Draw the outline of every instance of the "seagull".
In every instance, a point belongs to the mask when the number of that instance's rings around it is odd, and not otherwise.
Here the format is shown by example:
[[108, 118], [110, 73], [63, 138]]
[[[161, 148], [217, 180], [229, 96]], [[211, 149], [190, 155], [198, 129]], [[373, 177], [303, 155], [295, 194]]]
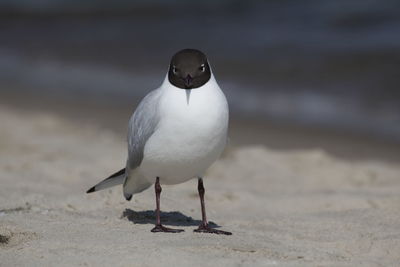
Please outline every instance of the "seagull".
[[194, 232], [230, 235], [233, 233], [216, 229], [210, 227], [207, 221], [204, 198], [205, 191], [203, 181], [204, 173], [212, 163], [216, 161], [223, 151], [226, 145], [229, 114], [228, 104], [225, 96], [216, 81], [207, 58], [203, 52], [195, 49], [185, 49], [176, 53], [171, 59], [168, 72], [161, 86], [147, 94], [141, 101], [129, 121], [128, 130], [128, 156], [125, 168], [117, 172], [89, 189], [87, 193], [98, 191], [116, 185], [123, 184], [123, 194], [127, 201], [131, 200], [133, 194], [141, 192], [154, 185], [156, 200], [156, 218], [155, 227], [150, 231], [157, 232], [179, 233], [183, 229], [174, 229], [163, 226], [160, 219], [160, 196], [162, 189], [161, 184], [169, 185], [182, 183], [194, 178], [198, 178], [198, 190], [201, 206], [202, 222]]

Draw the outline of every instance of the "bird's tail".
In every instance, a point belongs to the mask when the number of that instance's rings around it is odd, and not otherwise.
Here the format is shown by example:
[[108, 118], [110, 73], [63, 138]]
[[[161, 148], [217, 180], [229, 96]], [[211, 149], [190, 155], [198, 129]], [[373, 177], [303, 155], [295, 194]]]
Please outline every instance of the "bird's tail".
[[97, 184], [88, 190], [86, 193], [90, 193], [105, 189], [106, 188], [121, 184], [123, 184], [126, 176], [125, 168], [113, 174], [109, 177]]

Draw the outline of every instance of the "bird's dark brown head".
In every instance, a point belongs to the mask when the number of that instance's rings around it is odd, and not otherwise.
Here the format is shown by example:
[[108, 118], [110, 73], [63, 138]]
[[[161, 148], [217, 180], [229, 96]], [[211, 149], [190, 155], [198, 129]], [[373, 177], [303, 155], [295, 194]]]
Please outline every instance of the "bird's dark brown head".
[[200, 87], [209, 81], [211, 76], [211, 72], [206, 55], [200, 51], [193, 49], [185, 49], [178, 52], [172, 57], [168, 73], [168, 78], [170, 83], [175, 86], [182, 89], [191, 89]]

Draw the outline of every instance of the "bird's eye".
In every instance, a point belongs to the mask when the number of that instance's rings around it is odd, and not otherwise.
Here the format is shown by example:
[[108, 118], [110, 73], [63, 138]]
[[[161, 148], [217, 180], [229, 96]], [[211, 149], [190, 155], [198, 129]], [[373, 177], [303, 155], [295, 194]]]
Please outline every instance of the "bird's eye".
[[175, 74], [179, 71], [178, 70], [174, 65], [172, 68], [173, 73]]
[[202, 64], [199, 68], [199, 69], [201, 72], [205, 72], [205, 64]]

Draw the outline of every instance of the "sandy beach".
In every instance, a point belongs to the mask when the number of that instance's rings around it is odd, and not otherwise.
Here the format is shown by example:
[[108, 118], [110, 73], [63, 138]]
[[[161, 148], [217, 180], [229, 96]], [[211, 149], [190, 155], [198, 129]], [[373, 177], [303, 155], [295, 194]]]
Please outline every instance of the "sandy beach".
[[131, 202], [124, 201], [120, 187], [87, 195], [85, 190], [123, 165], [126, 156], [125, 139], [122, 134], [95, 124], [84, 124], [46, 112], [31, 112], [0, 106], [0, 266], [270, 266], [396, 266], [400, 261], [400, 167], [398, 162], [375, 159], [350, 160], [334, 156], [322, 149], [276, 149], [261, 145], [231, 145], [220, 160], [210, 168], [205, 179], [207, 212], [213, 226], [233, 232], [232, 236], [193, 233], [201, 218], [195, 180], [175, 186], [164, 186], [161, 205], [163, 224], [183, 228], [186, 232], [178, 234], [150, 233], [154, 220], [154, 196], [152, 188], [135, 196]]
[[[2, 0], [0, 7], [0, 266], [214, 266], [400, 266], [400, 34], [400, 1], [184, 1], [125, 1], [72, 1]], [[198, 49], [206, 54], [213, 73], [229, 104], [229, 144], [220, 159], [208, 169], [204, 179], [207, 216], [212, 227], [232, 232], [231, 236], [194, 233], [202, 218], [196, 180], [173, 186], [162, 185], [161, 204], [163, 225], [186, 230], [180, 234], [151, 233], [155, 220], [155, 195], [153, 186], [126, 202], [120, 186], [91, 194], [85, 192], [95, 184], [124, 167], [127, 153], [126, 136], [128, 120], [142, 98], [153, 89], [161, 85], [171, 65], [180, 68], [170, 60], [175, 53], [186, 48]]]

